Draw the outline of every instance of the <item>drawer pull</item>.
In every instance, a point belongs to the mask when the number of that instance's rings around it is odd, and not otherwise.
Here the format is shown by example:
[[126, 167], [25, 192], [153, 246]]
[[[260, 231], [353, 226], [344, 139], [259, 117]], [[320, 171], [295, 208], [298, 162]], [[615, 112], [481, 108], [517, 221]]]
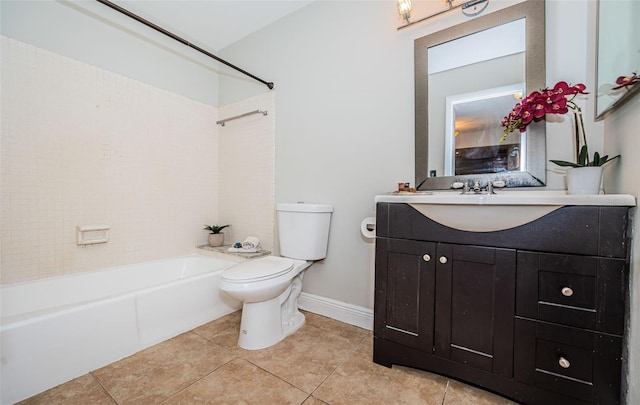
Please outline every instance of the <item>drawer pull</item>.
[[566, 358], [562, 357], [561, 356], [558, 362], [560, 366], [561, 367], [566, 369], [570, 367], [570, 362]]
[[439, 259], [439, 261], [441, 264], [445, 264], [449, 261], [448, 260], [445, 256], [441, 256]]
[[562, 294], [567, 297], [571, 297], [573, 294], [573, 290], [569, 287], [563, 287], [561, 291]]
[[423, 259], [425, 262], [429, 262], [431, 259], [430, 255], [429, 254], [425, 254], [423, 255]]

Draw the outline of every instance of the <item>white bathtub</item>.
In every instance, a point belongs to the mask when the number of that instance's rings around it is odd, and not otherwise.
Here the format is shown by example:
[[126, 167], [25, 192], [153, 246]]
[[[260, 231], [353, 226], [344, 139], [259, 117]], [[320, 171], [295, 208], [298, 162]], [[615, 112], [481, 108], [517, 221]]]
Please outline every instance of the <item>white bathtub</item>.
[[242, 304], [226, 296], [218, 290], [220, 273], [237, 262], [208, 256], [193, 254], [175, 258], [117, 267], [36, 281], [2, 286], [0, 291], [1, 309], [0, 341], [1, 345], [1, 404], [11, 404], [118, 360], [160, 342], [239, 309]]

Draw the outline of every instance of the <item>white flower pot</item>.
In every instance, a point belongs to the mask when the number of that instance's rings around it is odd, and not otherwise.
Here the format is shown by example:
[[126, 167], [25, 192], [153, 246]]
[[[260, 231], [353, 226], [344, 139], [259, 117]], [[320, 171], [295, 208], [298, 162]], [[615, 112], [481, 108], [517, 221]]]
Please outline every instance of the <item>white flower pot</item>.
[[217, 234], [209, 234], [208, 239], [209, 245], [212, 247], [218, 247], [223, 245], [224, 243], [224, 233], [219, 233]]
[[601, 189], [603, 167], [581, 167], [568, 169], [566, 176], [568, 194], [584, 195], [599, 194]]

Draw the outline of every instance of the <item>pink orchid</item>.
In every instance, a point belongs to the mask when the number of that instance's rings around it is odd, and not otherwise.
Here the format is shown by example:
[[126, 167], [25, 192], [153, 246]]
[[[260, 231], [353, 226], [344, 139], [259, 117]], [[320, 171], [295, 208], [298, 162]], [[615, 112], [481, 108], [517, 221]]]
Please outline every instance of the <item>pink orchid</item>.
[[511, 113], [502, 119], [502, 126], [505, 128], [503, 136], [503, 140], [507, 137], [509, 133], [517, 129], [521, 132], [525, 132], [528, 125], [532, 122], [538, 121], [544, 118], [546, 114], [566, 114], [570, 109], [575, 112], [579, 112], [579, 107], [572, 101], [577, 94], [587, 94], [585, 85], [581, 83], [571, 86], [566, 81], [559, 81], [552, 89], [548, 88], [538, 91], [534, 91], [515, 106]]
[[[533, 122], [539, 121], [545, 118], [546, 114], [565, 114], [572, 110], [574, 114], [576, 141], [576, 156], [579, 157], [580, 129], [582, 130], [583, 146], [586, 155], [586, 136], [580, 107], [573, 100], [579, 94], [587, 94], [585, 85], [581, 83], [571, 86], [566, 81], [560, 81], [551, 88], [547, 88], [540, 91], [534, 91], [515, 106], [509, 114], [503, 118], [501, 122], [504, 129], [502, 141], [513, 131], [525, 132], [528, 125]], [[640, 82], [640, 77], [635, 74], [631, 77], [620, 77], [617, 82], [620, 86], [626, 86]], [[554, 163], [562, 165], [575, 165], [572, 163], [554, 161]], [[587, 159], [584, 165], [592, 165]], [[605, 163], [606, 159], [598, 163]]]
[[617, 86], [613, 87], [612, 90], [616, 90], [624, 87], [627, 88], [635, 85], [639, 83], [640, 83], [640, 78], [635, 71], [631, 76], [621, 76], [617, 78], [616, 82]]

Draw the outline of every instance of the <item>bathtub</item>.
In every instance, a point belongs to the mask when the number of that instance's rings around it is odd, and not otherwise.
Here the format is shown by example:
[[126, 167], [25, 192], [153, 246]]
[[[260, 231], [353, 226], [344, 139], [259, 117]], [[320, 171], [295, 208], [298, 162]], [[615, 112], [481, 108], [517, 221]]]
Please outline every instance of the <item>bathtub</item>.
[[241, 308], [241, 303], [228, 297], [219, 291], [218, 287], [221, 271], [237, 263], [233, 260], [195, 254], [175, 258], [111, 268], [72, 275], [2, 286], [0, 291], [1, 307], [0, 341], [1, 345], [1, 369], [0, 404], [11, 404], [118, 360]]

